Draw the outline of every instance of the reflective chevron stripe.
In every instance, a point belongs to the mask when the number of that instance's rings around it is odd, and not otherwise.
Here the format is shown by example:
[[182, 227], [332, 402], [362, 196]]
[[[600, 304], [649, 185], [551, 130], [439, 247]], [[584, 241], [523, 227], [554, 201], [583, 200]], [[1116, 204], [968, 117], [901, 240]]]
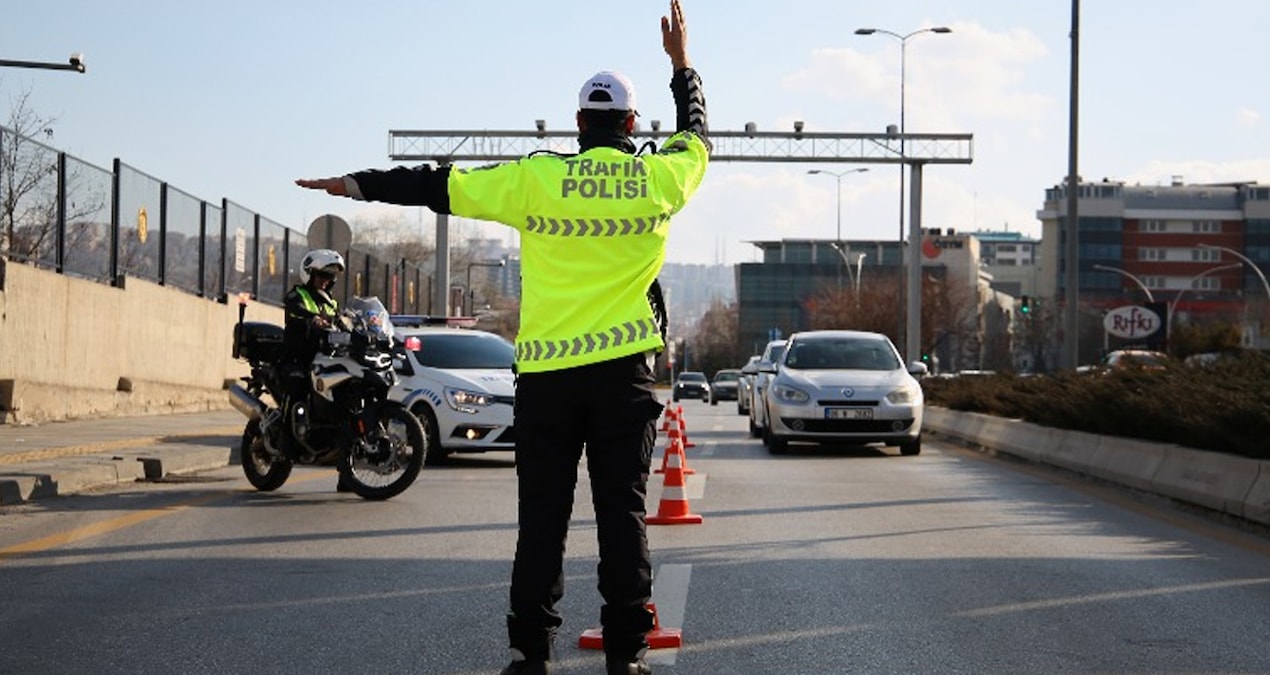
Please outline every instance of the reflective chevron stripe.
[[645, 340], [659, 333], [659, 329], [654, 319], [645, 319], [637, 321], [628, 322], [607, 330], [575, 337], [570, 339], [518, 341], [516, 345], [516, 358], [517, 362], [541, 361], [589, 354], [630, 343]]
[[596, 219], [573, 219], [527, 216], [526, 232], [551, 236], [594, 236], [604, 236], [609, 237], [647, 234], [653, 232], [660, 225], [669, 220], [669, 214], [662, 214], [657, 216], [648, 218]]

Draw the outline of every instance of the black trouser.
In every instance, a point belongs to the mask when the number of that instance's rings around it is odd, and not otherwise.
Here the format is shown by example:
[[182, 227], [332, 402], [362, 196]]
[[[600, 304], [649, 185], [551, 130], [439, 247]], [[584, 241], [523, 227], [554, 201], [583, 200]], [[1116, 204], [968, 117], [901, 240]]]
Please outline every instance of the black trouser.
[[508, 629], [511, 646], [532, 659], [549, 659], [554, 637], [563, 619], [554, 607], [563, 595], [563, 559], [581, 455], [585, 447], [599, 542], [598, 589], [605, 603], [600, 612], [606, 653], [626, 658], [647, 647], [644, 635], [653, 628], [652, 614], [645, 608], [651, 598], [652, 576], [645, 526], [645, 498], [651, 457], [656, 438], [656, 422], [662, 409], [654, 390], [654, 377], [643, 354], [559, 371], [519, 375], [517, 386], [515, 424], [519, 506], [519, 532], [512, 577]]

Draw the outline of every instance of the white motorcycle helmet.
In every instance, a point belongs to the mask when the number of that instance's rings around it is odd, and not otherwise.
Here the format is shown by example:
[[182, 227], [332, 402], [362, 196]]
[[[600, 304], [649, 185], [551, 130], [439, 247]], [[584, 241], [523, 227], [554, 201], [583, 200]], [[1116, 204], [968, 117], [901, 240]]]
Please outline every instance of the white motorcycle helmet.
[[325, 272], [333, 277], [337, 274], [343, 272], [346, 267], [342, 255], [331, 249], [317, 249], [311, 251], [303, 258], [301, 266], [303, 279], [307, 283], [311, 281], [314, 272]]

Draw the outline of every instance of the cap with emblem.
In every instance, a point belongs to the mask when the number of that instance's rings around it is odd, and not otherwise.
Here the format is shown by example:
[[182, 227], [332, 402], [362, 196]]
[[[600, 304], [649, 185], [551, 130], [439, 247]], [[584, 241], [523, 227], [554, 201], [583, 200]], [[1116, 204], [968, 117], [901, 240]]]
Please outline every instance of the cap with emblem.
[[630, 80], [622, 74], [614, 71], [601, 71], [590, 78], [583, 86], [579, 94], [579, 109], [636, 111], [636, 96], [634, 88]]

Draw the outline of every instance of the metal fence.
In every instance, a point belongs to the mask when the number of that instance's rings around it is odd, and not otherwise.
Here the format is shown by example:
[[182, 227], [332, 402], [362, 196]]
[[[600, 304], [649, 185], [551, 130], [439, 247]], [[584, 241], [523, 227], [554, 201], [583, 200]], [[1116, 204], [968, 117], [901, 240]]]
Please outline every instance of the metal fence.
[[[223, 198], [219, 203], [205, 201], [116, 159], [107, 171], [0, 125], [0, 256], [104, 284], [122, 286], [127, 277], [145, 279], [222, 303], [243, 292], [264, 303], [281, 305], [286, 292], [300, 280], [299, 263], [310, 249], [306, 235]], [[344, 250], [349, 269], [333, 293], [342, 304], [354, 296], [378, 296], [392, 313], [431, 313], [431, 277], [418, 265], [380, 260], [367, 251]]]

